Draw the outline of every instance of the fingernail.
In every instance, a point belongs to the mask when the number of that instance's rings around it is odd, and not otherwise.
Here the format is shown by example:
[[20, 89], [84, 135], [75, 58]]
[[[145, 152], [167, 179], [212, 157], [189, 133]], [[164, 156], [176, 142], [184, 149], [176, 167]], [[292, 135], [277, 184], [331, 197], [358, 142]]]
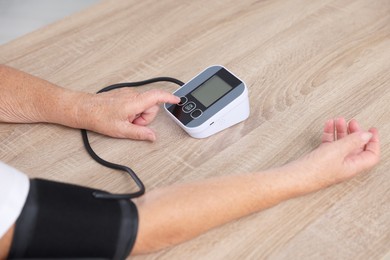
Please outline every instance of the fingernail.
[[151, 140], [149, 141], [154, 142], [156, 139], [156, 137], [154, 133], [149, 133], [148, 136], [148, 140]]
[[362, 138], [364, 142], [368, 142], [372, 137], [373, 136], [372, 133], [368, 132], [365, 132], [361, 134], [361, 138]]

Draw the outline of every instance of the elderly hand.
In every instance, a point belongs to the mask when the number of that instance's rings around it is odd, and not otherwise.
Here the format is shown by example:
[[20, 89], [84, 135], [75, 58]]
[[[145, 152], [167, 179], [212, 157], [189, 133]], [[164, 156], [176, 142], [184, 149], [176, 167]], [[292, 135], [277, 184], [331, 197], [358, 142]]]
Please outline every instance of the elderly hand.
[[171, 94], [161, 90], [153, 90], [140, 93], [133, 89], [128, 88], [115, 90], [98, 94], [92, 94], [63, 88], [42, 79], [4, 65], [0, 65], [0, 122], [23, 123], [32, 123], [43, 122], [54, 123], [76, 128], [81, 128], [118, 138], [126, 138], [155, 141], [156, 137], [154, 132], [146, 126], [156, 117], [159, 103], [178, 103], [180, 99]]
[[160, 90], [152, 90], [144, 92], [139, 92], [134, 89], [127, 88], [100, 93], [95, 95], [88, 95], [80, 100], [77, 114], [79, 125], [83, 128], [114, 137], [121, 138], [127, 138], [139, 140], [145, 140], [154, 141], [156, 138], [154, 131], [147, 127], [154, 119], [158, 112], [160, 103], [170, 103], [174, 104], [180, 102], [179, 98], [167, 92]]
[[352, 119], [348, 124], [343, 117], [335, 120], [328, 120], [325, 124], [322, 136], [322, 142], [319, 147], [300, 159], [289, 164], [287, 166], [294, 167], [299, 173], [299, 177], [302, 182], [302, 186], [311, 187], [313, 191], [344, 181], [353, 177], [361, 172], [368, 170], [377, 164], [380, 158], [380, 148], [378, 132], [376, 128], [370, 128], [369, 131], [363, 131], [356, 120]]

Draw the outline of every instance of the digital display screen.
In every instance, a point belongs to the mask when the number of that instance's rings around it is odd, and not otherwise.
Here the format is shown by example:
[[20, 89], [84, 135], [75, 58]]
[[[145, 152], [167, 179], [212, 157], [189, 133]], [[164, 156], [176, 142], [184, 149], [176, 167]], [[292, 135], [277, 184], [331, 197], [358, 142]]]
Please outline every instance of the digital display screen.
[[200, 86], [194, 90], [191, 94], [194, 97], [202, 104], [207, 108], [208, 107], [228, 92], [233, 88], [233, 87], [226, 83], [226, 82], [216, 75], [215, 75], [205, 82]]

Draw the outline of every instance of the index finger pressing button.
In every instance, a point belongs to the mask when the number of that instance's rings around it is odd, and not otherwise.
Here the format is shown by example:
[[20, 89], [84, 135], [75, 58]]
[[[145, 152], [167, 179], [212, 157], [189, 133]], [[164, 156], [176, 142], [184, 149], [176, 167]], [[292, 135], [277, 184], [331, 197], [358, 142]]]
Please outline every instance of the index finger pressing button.
[[180, 97], [180, 102], [178, 104], [179, 106], [183, 106], [188, 100], [185, 96], [181, 96], [183, 97]]

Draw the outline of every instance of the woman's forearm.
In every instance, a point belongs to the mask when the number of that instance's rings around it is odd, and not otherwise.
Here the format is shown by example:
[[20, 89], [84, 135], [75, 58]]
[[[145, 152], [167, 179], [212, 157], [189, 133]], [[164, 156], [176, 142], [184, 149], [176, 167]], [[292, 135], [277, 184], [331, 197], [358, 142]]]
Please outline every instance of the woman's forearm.
[[80, 105], [89, 94], [70, 90], [60, 87], [49, 82], [31, 75], [0, 64], [0, 122], [23, 123], [47, 122], [60, 124], [72, 127], [79, 127], [80, 123], [78, 117]]
[[[374, 127], [367, 132], [362, 132], [355, 121], [350, 122], [350, 134], [337, 141], [333, 142], [333, 122], [329, 120], [325, 125], [323, 137], [332, 137], [328, 140], [324, 138], [322, 144], [316, 149], [299, 159], [284, 166], [252, 174], [230, 175], [187, 184], [180, 184], [151, 191], [135, 201], [139, 211], [139, 231], [133, 254], [150, 252], [188, 240], [201, 234], [208, 230], [244, 216], [266, 209], [288, 199], [307, 194], [349, 179], [361, 172], [371, 168], [379, 162], [380, 154], [380, 149], [378, 132]], [[336, 126], [345, 124], [344, 120], [339, 120]]]
[[113, 137], [155, 141], [156, 137], [154, 131], [147, 127], [154, 119], [158, 111], [160, 103], [178, 103], [181, 99], [163, 90], [150, 90], [142, 93], [130, 88], [115, 90], [98, 94], [94, 94], [66, 89], [34, 76], [0, 64], [0, 122], [19, 123], [25, 123], [46, 122], [59, 124], [74, 128], [82, 128]]
[[273, 206], [280, 202], [309, 192], [317, 189], [314, 184], [310, 186], [298, 178], [299, 173], [294, 172], [293, 167], [285, 166], [258, 173], [219, 177], [192, 183], [176, 185], [151, 191], [136, 201], [139, 211], [139, 231], [137, 241], [133, 253], [138, 254], [153, 251], [191, 239], [213, 228], [239, 218]]

